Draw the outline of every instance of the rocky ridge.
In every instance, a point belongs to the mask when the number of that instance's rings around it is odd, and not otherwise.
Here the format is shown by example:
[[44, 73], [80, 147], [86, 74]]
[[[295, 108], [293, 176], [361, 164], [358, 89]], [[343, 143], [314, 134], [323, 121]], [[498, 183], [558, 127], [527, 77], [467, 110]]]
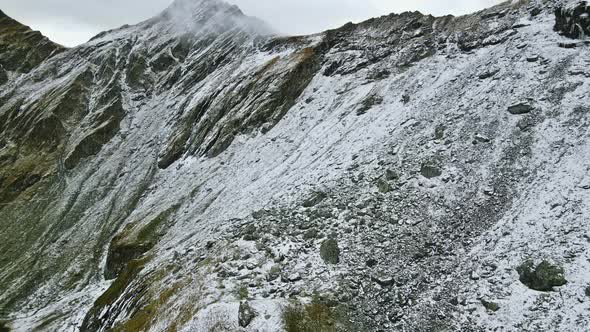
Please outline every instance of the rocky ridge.
[[[417, 13], [394, 14], [309, 36], [279, 37], [260, 21], [246, 16], [235, 7], [216, 0], [181, 0], [153, 19], [100, 34], [84, 45], [66, 50], [19, 26], [13, 40], [33, 40], [31, 54], [40, 54], [32, 68], [6, 67], [7, 79], [0, 95], [0, 290], [0, 321], [14, 330], [151, 331], [179, 330], [194, 331], [309, 331], [552, 330], [575, 331], [587, 325], [588, 236], [587, 231], [590, 177], [588, 130], [589, 60], [584, 30], [571, 29], [571, 22], [584, 22], [584, 2], [513, 1], [465, 17], [434, 17]], [[25, 46], [11, 41], [0, 53], [0, 60]]]

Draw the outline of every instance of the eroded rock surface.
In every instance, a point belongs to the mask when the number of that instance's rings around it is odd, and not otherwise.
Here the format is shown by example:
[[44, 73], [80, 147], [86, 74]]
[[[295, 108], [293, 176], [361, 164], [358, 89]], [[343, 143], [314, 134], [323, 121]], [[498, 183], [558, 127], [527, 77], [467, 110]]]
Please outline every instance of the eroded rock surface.
[[577, 39], [581, 39], [590, 36], [590, 4], [586, 1], [574, 1], [566, 5], [558, 7], [555, 11], [556, 19], [555, 30], [570, 38]]

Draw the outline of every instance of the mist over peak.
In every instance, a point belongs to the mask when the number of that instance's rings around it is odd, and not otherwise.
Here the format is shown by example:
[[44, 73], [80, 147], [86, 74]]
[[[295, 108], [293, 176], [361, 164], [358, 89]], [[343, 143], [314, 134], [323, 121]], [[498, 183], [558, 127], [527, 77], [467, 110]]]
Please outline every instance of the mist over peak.
[[220, 0], [175, 0], [161, 15], [178, 30], [183, 33], [190, 32], [195, 33], [210, 32], [219, 33], [236, 28], [252, 34], [262, 34], [266, 35], [274, 33], [274, 29], [261, 20], [253, 17], [246, 16], [239, 7]]

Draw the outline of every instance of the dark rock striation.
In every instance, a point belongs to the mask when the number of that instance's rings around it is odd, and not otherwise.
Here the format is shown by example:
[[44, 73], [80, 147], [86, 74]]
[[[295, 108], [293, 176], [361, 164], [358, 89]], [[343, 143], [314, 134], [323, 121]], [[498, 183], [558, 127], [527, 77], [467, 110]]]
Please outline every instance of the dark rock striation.
[[577, 39], [582, 39], [590, 36], [590, 6], [587, 1], [576, 1], [568, 5], [556, 8], [555, 11], [556, 21], [554, 29], [568, 38]]

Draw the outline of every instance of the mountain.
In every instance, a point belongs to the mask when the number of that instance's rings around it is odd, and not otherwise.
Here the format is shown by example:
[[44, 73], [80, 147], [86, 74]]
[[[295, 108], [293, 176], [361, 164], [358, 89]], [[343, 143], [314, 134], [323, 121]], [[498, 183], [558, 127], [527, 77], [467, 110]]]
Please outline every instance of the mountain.
[[238, 8], [218, 0], [177, 0], [160, 15], [141, 23], [102, 33], [83, 45], [67, 50], [2, 14], [0, 18], [0, 63], [4, 74], [0, 96], [0, 331], [393, 331], [584, 330], [588, 324], [589, 286], [590, 148], [589, 133], [590, 57], [587, 3], [543, 0], [510, 1], [470, 15], [437, 17], [414, 12], [393, 14], [308, 36], [279, 36], [262, 21], [246, 16]]
[[53, 55], [63, 51], [63, 47], [52, 42], [45, 37], [39, 32], [33, 31], [28, 27], [23, 25], [9, 17], [5, 13], [0, 10], [0, 85], [5, 83], [8, 79], [7, 72], [27, 73], [28, 72]]

